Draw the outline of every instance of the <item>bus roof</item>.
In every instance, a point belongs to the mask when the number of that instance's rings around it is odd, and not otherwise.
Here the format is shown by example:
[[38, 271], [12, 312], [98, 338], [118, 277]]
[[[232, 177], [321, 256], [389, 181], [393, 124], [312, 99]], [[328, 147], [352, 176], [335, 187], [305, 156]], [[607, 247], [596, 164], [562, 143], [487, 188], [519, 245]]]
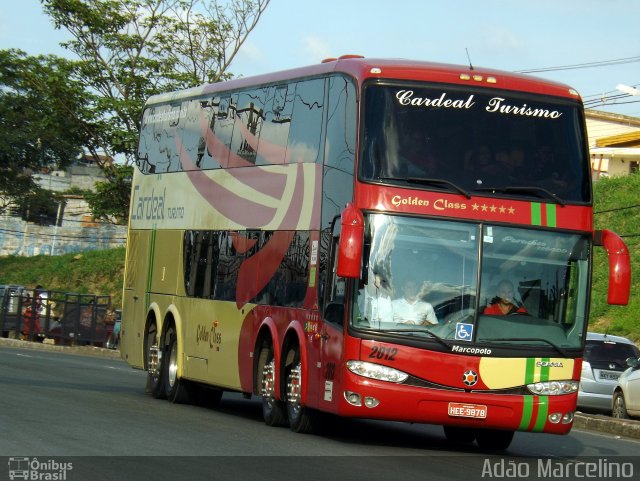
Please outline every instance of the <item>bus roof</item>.
[[318, 76], [330, 73], [343, 73], [356, 79], [360, 85], [368, 78], [377, 78], [448, 83], [527, 92], [556, 96], [579, 100], [579, 93], [567, 85], [531, 76], [505, 71], [476, 67], [403, 59], [391, 59], [369, 58], [353, 55], [347, 55], [334, 59], [327, 59], [318, 64], [308, 66], [199, 86], [189, 89], [151, 96], [146, 105], [170, 102], [196, 96], [236, 90], [263, 85], [276, 84], [292, 79]]

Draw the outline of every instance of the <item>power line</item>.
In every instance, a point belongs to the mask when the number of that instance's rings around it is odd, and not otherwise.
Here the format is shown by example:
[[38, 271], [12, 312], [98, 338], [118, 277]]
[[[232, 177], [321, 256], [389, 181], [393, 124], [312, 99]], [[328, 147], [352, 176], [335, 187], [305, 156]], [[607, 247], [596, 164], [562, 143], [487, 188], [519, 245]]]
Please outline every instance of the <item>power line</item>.
[[610, 66], [628, 63], [640, 62], [640, 55], [635, 57], [631, 57], [593, 62], [584, 63], [578, 64], [549, 67], [516, 71], [516, 73], [532, 73], [579, 69]]
[[640, 207], [640, 204], [635, 204], [637, 205], [634, 205], [623, 207], [609, 209], [596, 212], [594, 212], [594, 215], [604, 213], [618, 211], [630, 209]]

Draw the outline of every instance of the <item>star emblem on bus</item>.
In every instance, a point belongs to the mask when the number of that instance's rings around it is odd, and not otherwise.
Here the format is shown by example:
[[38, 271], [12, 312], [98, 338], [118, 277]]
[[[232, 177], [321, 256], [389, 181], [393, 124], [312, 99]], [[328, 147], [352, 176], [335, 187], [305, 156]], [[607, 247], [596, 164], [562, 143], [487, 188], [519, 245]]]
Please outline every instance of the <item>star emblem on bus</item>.
[[463, 375], [463, 383], [468, 386], [472, 386], [476, 384], [478, 380], [478, 375], [475, 371], [471, 370], [467, 370]]

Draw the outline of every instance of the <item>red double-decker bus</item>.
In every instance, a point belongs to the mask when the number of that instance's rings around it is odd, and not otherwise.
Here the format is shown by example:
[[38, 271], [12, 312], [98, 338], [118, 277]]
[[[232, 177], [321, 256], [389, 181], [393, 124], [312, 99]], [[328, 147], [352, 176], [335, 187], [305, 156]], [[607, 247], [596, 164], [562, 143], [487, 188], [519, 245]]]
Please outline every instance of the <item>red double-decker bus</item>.
[[346, 56], [303, 68], [151, 97], [145, 107], [133, 185], [122, 318], [121, 352], [130, 365], [148, 370], [148, 390], [156, 397], [182, 403], [206, 389], [214, 402], [227, 390], [260, 397], [267, 425], [288, 424], [296, 433], [312, 431], [320, 413], [351, 417], [440, 424], [451, 441], [476, 442], [485, 449], [506, 449], [516, 430], [564, 434], [572, 428], [588, 317], [594, 245], [606, 247], [609, 258], [609, 303], [626, 304], [629, 295], [630, 263], [625, 245], [612, 231], [593, 231], [590, 164], [582, 105], [578, 92], [564, 85], [506, 72], [431, 63]]

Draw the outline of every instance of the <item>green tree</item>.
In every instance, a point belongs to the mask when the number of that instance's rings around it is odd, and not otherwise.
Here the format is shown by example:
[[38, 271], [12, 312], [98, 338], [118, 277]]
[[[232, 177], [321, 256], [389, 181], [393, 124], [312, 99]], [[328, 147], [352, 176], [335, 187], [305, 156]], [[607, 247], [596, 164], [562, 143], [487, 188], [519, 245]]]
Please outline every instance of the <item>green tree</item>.
[[18, 50], [1, 50], [0, 55], [0, 212], [12, 204], [23, 205], [26, 198], [39, 192], [31, 175], [52, 168], [62, 168], [82, 153], [82, 147], [91, 144], [93, 127], [91, 109], [92, 97], [80, 83], [71, 79], [75, 63], [53, 56], [30, 57]]
[[55, 225], [58, 220], [58, 216], [59, 210], [64, 202], [63, 196], [55, 192], [36, 187], [35, 190], [20, 198], [18, 202], [18, 207], [21, 217], [27, 221], [43, 225]]
[[84, 196], [90, 207], [95, 218], [115, 223], [125, 223], [128, 217], [130, 201], [131, 185], [133, 170], [132, 166], [118, 165], [112, 165], [105, 169], [108, 179], [104, 182], [97, 182], [95, 192], [88, 192]]
[[[62, 45], [78, 57], [74, 78], [96, 96], [95, 111], [101, 113], [101, 120], [94, 130], [92, 153], [95, 161], [104, 166], [103, 158], [123, 157], [126, 165], [134, 163], [143, 105], [146, 99], [155, 94], [227, 79], [232, 76], [228, 69], [235, 56], [269, 4], [270, 0], [59, 0], [41, 0], [45, 11], [53, 20], [55, 27], [69, 31], [73, 39]], [[125, 204], [120, 203], [120, 197], [112, 201], [112, 214], [120, 219], [122, 211], [128, 212], [128, 196]], [[94, 198], [94, 205], [104, 206], [95, 214], [105, 216], [109, 198], [99, 202]], [[108, 182], [121, 182], [125, 177], [107, 173]], [[104, 187], [104, 193], [124, 191], [124, 185], [108, 188]], [[106, 157], [99, 157], [98, 152], [104, 153]]]
[[102, 150], [107, 156], [124, 155], [128, 164], [134, 160], [142, 110], [145, 100], [155, 94], [217, 81], [232, 77], [226, 70], [271, 0], [231, 0], [223, 5], [215, 0], [209, 3], [199, 0], [42, 0], [45, 12], [52, 18], [55, 26], [68, 31], [74, 39], [62, 45], [79, 58], [76, 78], [97, 95], [97, 107], [103, 112], [106, 121]]

